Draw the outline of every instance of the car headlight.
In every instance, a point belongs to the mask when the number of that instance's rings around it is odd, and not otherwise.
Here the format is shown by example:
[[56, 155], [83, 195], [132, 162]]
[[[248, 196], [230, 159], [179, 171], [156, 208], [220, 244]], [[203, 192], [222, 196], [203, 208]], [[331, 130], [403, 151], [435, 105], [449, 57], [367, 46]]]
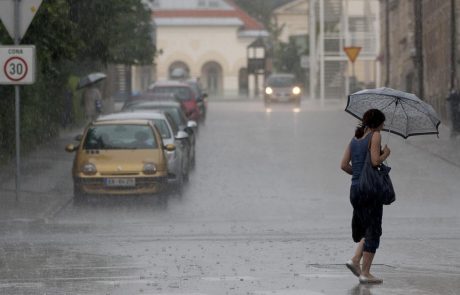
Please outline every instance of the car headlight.
[[296, 88], [295, 86], [292, 90], [292, 93], [295, 95], [297, 95], [301, 93], [301, 89], [300, 88], [296, 86]]
[[153, 163], [145, 163], [143, 169], [143, 173], [146, 174], [155, 174], [157, 171], [156, 165]]
[[87, 163], [83, 165], [82, 169], [82, 173], [86, 175], [92, 175], [96, 174], [97, 170], [95, 165], [91, 163]]
[[270, 87], [266, 87], [265, 92], [267, 95], [271, 95], [273, 93], [273, 89]]

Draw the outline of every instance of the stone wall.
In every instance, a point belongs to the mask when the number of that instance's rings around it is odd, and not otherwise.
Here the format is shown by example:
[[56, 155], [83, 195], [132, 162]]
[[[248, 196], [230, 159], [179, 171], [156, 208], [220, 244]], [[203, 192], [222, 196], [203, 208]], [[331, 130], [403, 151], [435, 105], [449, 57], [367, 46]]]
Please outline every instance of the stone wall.
[[[445, 120], [446, 116], [446, 98], [450, 91], [453, 71], [452, 54], [452, 42], [456, 42], [456, 76], [459, 83], [460, 53], [460, 0], [455, 0], [456, 10], [456, 39], [452, 40], [452, 33], [451, 0], [381, 0], [381, 40], [382, 84], [385, 85], [387, 67], [386, 62], [387, 55], [386, 48], [386, 5], [390, 5], [389, 19], [390, 45], [390, 78], [388, 86], [397, 89], [414, 93], [419, 95], [419, 86], [418, 67], [423, 66], [423, 99], [431, 104]], [[414, 1], [421, 1], [422, 24], [421, 28], [422, 48], [422, 64], [417, 62], [417, 48], [415, 43], [416, 21]], [[460, 88], [460, 82], [456, 87]]]

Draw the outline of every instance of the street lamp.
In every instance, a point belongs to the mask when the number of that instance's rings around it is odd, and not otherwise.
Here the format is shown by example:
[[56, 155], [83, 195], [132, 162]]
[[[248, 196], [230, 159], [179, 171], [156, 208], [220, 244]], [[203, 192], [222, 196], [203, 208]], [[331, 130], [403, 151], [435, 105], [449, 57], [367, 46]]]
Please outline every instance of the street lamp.
[[261, 37], [259, 37], [247, 47], [247, 64], [248, 74], [253, 74], [255, 78], [255, 83], [254, 96], [258, 96], [259, 94], [258, 75], [265, 73], [266, 57], [266, 45], [264, 41]]

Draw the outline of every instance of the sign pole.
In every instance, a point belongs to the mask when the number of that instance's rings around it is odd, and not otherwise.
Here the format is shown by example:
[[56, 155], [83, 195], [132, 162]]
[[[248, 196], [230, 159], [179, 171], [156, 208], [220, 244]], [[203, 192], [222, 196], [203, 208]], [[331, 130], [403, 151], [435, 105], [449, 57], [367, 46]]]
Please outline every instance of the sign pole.
[[[16, 171], [16, 201], [20, 200], [19, 199], [20, 191], [20, 134], [20, 89], [19, 85], [15, 85], [15, 122], [16, 128], [15, 126], [16, 136]], [[14, 23], [15, 21], [14, 30], [14, 41], [15, 45], [19, 45], [20, 41], [20, 0], [14, 0]]]
[[[352, 83], [352, 88], [351, 92], [354, 92], [357, 85], [356, 82], [357, 82], [356, 78], [355, 69], [355, 62], [361, 50], [361, 47], [353, 46], [349, 46], [351, 47], [344, 47], [343, 49], [352, 65], [352, 78], [353, 76]], [[349, 76], [349, 71], [348, 74]]]

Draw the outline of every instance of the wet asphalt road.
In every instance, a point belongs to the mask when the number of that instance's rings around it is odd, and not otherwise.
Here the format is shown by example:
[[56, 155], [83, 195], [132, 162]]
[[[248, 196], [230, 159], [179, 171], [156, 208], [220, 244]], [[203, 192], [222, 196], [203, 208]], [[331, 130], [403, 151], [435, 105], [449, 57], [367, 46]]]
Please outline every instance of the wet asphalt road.
[[[339, 163], [345, 146], [351, 138], [356, 121], [344, 112], [341, 104], [322, 107], [315, 103], [305, 102], [300, 113], [293, 112], [290, 105], [274, 105], [272, 113], [266, 113], [259, 101], [239, 102], [211, 102], [207, 122], [201, 128], [197, 144], [197, 165], [182, 196], [91, 199], [83, 203], [69, 202], [42, 222], [25, 222], [1, 227], [0, 294], [303, 294], [460, 294], [460, 167], [425, 152], [419, 139], [404, 141], [395, 137], [390, 138], [392, 175], [397, 194], [397, 203], [384, 208], [383, 238], [375, 260], [374, 273], [384, 279], [384, 285], [374, 287], [360, 286], [355, 278], [342, 264], [353, 254], [350, 225], [351, 207], [348, 200], [349, 177], [339, 170]], [[70, 161], [59, 165], [72, 165]]]

